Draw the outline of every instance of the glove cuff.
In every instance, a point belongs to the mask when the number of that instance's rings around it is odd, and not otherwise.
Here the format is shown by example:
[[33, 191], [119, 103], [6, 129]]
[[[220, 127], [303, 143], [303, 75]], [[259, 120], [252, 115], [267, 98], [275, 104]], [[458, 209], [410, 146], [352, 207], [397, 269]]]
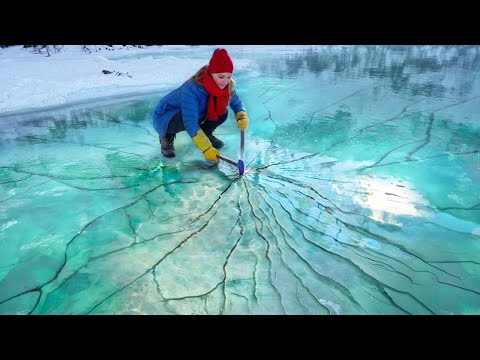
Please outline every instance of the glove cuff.
[[197, 130], [197, 135], [195, 135], [192, 139], [196, 146], [204, 153], [208, 148], [212, 147], [211, 141], [208, 138], [205, 134], [202, 129]]

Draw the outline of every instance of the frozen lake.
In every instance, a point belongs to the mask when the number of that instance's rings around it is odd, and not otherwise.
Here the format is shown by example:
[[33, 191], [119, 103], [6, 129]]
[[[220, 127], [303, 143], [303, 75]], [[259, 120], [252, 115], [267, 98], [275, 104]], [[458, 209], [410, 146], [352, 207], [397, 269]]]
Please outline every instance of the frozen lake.
[[[125, 98], [103, 99], [41, 111], [0, 117], [0, 314], [480, 314], [480, 47], [454, 46], [325, 46], [265, 53], [260, 48], [230, 51], [232, 58], [252, 59], [251, 69], [236, 72], [237, 90], [249, 113], [250, 124], [245, 136], [245, 176], [239, 176], [233, 165], [208, 163], [184, 131], [176, 137], [176, 158], [163, 159], [152, 121], [153, 108], [165, 92]], [[226, 143], [221, 154], [238, 160], [241, 138], [230, 109], [229, 118], [214, 134]], [[194, 47], [183, 52], [185, 57], [203, 49]]]

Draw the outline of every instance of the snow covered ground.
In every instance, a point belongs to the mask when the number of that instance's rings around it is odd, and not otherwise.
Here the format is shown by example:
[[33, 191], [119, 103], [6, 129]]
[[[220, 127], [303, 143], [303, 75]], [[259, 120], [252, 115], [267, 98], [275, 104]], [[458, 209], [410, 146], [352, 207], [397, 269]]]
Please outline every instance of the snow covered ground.
[[[49, 54], [35, 52], [33, 48], [25, 48], [21, 46], [14, 46], [0, 49], [0, 114], [50, 107], [96, 98], [161, 90], [176, 86], [189, 77], [199, 68], [207, 63], [214, 49], [218, 47], [225, 47], [229, 51], [234, 48], [244, 48], [244, 46], [198, 46], [192, 47], [183, 45], [153, 46], [140, 47], [129, 45], [87, 45], [89, 51], [84, 51], [84, 45], [64, 45], [58, 53], [50, 44]], [[251, 62], [247, 59], [234, 59], [236, 69], [241, 69]], [[273, 46], [271, 50], [283, 50], [286, 46]], [[190, 49], [189, 55], [185, 57], [185, 51]], [[250, 50], [257, 48], [251, 45]]]

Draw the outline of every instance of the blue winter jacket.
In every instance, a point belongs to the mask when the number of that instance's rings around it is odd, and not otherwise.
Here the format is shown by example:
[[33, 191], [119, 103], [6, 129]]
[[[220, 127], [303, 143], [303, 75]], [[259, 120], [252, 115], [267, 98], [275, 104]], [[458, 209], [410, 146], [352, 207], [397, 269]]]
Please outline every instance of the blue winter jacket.
[[[165, 136], [169, 124], [175, 114], [181, 110], [185, 129], [192, 138], [197, 135], [197, 131], [200, 129], [199, 120], [203, 120], [207, 113], [208, 93], [201, 84], [191, 81], [187, 81], [178, 88], [174, 90], [162, 98], [155, 107], [153, 115], [153, 125], [155, 129], [161, 137]], [[244, 105], [238, 95], [234, 92], [230, 101], [230, 106], [236, 115], [240, 111], [245, 111]]]

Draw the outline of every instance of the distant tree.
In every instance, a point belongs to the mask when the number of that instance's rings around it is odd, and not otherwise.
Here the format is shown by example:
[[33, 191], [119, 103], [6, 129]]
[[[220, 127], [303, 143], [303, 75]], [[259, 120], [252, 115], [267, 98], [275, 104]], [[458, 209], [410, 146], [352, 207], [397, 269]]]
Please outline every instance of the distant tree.
[[47, 57], [51, 56], [50, 55], [49, 49], [49, 45], [25, 45], [26, 48], [33, 47], [33, 48], [32, 52], [35, 54], [43, 54], [45, 50], [47, 53]]
[[47, 53], [47, 57], [50, 56], [50, 52], [52, 48], [55, 53], [59, 53], [64, 46], [65, 45], [23, 45], [24, 48], [33, 48], [32, 52], [36, 54], [42, 54], [45, 52]]

